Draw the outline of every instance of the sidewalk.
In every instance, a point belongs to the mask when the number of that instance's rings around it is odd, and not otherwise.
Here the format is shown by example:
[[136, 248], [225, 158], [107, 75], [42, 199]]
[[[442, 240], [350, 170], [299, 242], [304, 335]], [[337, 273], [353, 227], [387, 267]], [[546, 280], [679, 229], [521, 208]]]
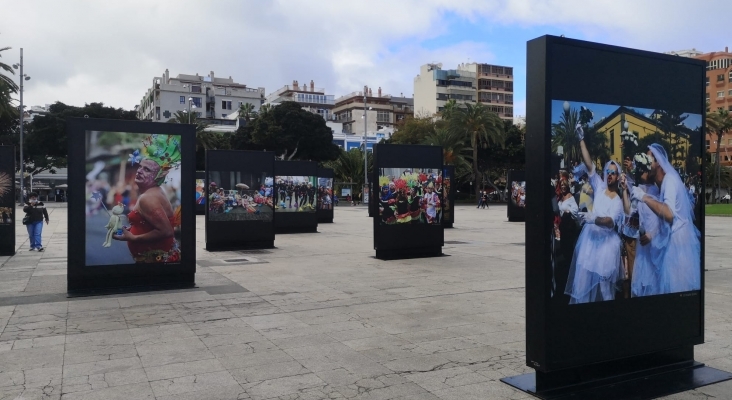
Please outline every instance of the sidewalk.
[[[245, 252], [205, 252], [203, 216], [197, 216], [197, 289], [85, 298], [66, 298], [66, 244], [75, 235], [66, 231], [66, 207], [49, 208], [51, 223], [43, 228], [46, 253], [28, 252], [24, 227], [18, 226], [18, 255], [0, 258], [0, 399], [281, 399], [390, 399], [409, 400], [532, 399], [497, 380], [531, 370], [525, 366], [524, 223], [506, 223], [505, 206], [476, 211], [474, 206], [457, 206], [455, 228], [446, 230], [445, 253], [451, 257], [387, 261], [373, 259], [372, 234], [365, 207], [336, 206], [334, 224], [320, 224], [317, 234], [277, 235], [276, 249]], [[732, 316], [729, 305], [732, 299], [731, 232], [725, 218], [707, 218], [706, 344], [696, 347], [696, 359], [713, 367], [732, 371]], [[673, 396], [667, 399], [732, 398], [732, 381]]]

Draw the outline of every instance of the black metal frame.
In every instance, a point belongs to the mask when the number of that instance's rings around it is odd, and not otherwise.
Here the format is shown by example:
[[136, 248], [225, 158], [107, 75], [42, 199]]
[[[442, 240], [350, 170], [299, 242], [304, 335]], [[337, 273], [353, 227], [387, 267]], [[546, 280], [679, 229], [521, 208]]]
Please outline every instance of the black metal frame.
[[[207, 200], [205, 212], [206, 249], [210, 251], [252, 249], [274, 248], [275, 234], [275, 214], [273, 209], [273, 217], [271, 221], [209, 221], [210, 208]], [[210, 174], [214, 171], [239, 171], [249, 173], [266, 173], [274, 179], [274, 164], [275, 156], [274, 152], [226, 150], [206, 150], [206, 193], [208, 197], [208, 184], [212, 181]]]
[[453, 228], [455, 217], [455, 195], [456, 191], [455, 178], [455, 166], [451, 165], [443, 165], [443, 187], [444, 189], [444, 181], [449, 175], [451, 183], [450, 186], [450, 191], [446, 193], [445, 192], [443, 188], [443, 200], [448, 207], [449, 211], [446, 215], [443, 204], [443, 226], [446, 228]]
[[[332, 201], [331, 205], [331, 209], [321, 209], [319, 203], [316, 212], [318, 220], [318, 223], [333, 223], [334, 219], [334, 204]], [[324, 168], [318, 167], [317, 170], [318, 178], [327, 178], [334, 179], [334, 173], [333, 169], [329, 168]]]
[[[275, 212], [275, 230], [276, 234], [317, 232], [318, 221], [317, 208], [317, 203], [315, 212]], [[277, 176], [309, 176], [318, 177], [318, 172], [317, 163], [310, 161], [289, 161], [275, 160], [275, 181], [274, 185], [275, 193], [277, 193]]]
[[0, 224], [0, 256], [13, 256], [16, 252], [16, 189], [15, 185], [16, 157], [14, 146], [0, 146], [0, 172], [6, 172], [10, 178], [10, 191], [0, 198], [0, 206], [11, 208], [11, 224]]
[[84, 234], [78, 234], [68, 240], [68, 290], [71, 295], [105, 294], [110, 292], [155, 290], [159, 288], [195, 287], [196, 258], [195, 253], [195, 167], [195, 127], [191, 125], [115, 120], [80, 118], [68, 118], [66, 128], [68, 137], [69, 153], [68, 230], [70, 234], [85, 232], [86, 154], [86, 131], [102, 131], [169, 135], [180, 135], [182, 159], [181, 170], [181, 214], [183, 230], [180, 245], [183, 250], [180, 263], [172, 264], [132, 264], [93, 266], [86, 265], [86, 239]]
[[[444, 228], [443, 224], [435, 225], [414, 225], [406, 224], [402, 226], [380, 224], [379, 207], [378, 203], [380, 190], [377, 183], [373, 189], [369, 200], [369, 215], [373, 217], [374, 247], [377, 259], [395, 259], [425, 257], [441, 256], [444, 243]], [[443, 165], [442, 148], [438, 146], [377, 144], [374, 148], [374, 167], [372, 173], [371, 182], [379, 182], [379, 169], [384, 168], [431, 168], [443, 171]]]
[[[551, 301], [550, 233], [552, 228], [551, 190], [549, 185], [552, 162], [550, 136], [552, 99], [674, 110], [705, 115], [704, 89], [705, 65], [703, 61], [544, 35], [527, 43], [527, 119], [526, 150], [528, 155], [526, 169], [527, 191], [532, 194], [526, 202], [526, 363], [537, 372], [502, 380], [541, 398], [561, 398], [568, 393], [585, 398], [603, 398], [603, 392], [610, 393], [605, 385], [612, 384], [618, 387], [633, 387], [645, 396], [658, 396], [647, 387], [654, 378], [676, 375], [676, 392], [723, 379], [729, 379], [732, 375], [700, 365], [693, 360], [693, 346], [704, 342], [704, 220], [700, 220], [701, 240], [701, 291], [635, 298], [625, 301], [602, 302], [568, 306]], [[698, 147], [704, 149], [704, 133]]]

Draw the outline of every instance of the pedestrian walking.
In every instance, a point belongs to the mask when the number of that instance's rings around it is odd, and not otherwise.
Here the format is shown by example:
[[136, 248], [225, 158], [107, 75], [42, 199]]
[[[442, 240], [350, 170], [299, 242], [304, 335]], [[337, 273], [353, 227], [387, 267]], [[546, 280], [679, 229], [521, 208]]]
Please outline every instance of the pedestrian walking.
[[483, 193], [481, 199], [482, 204], [481, 208], [484, 209], [488, 206], [488, 196], [486, 192], [481, 192]]
[[26, 202], [23, 211], [27, 214], [22, 223], [26, 225], [30, 242], [30, 251], [38, 250], [40, 252], [44, 251], [42, 244], [42, 231], [44, 219], [47, 225], [49, 222], [49, 216], [44, 204], [44, 203], [38, 200], [38, 194], [32, 191], [28, 196], [28, 201]]
[[478, 196], [478, 204], [476, 208], [480, 208], [483, 204], [483, 191], [480, 191], [480, 192]]

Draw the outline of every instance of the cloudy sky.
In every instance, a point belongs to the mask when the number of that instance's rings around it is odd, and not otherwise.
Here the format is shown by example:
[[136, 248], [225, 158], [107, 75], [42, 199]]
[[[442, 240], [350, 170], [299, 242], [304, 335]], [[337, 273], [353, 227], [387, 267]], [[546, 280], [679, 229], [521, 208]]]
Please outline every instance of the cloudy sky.
[[368, 85], [393, 95], [413, 94], [413, 79], [422, 64], [441, 61], [447, 69], [463, 62], [485, 62], [515, 67], [515, 114], [525, 113], [525, 42], [546, 33], [659, 52], [692, 48], [704, 51], [717, 51], [732, 43], [725, 40], [732, 2], [727, 0], [707, 0], [702, 7], [689, 0], [325, 0], [220, 0], [200, 1], [178, 0], [0, 0], [0, 47], [10, 46], [14, 49], [2, 53], [2, 61], [8, 64], [18, 62], [19, 48], [23, 47], [26, 71], [32, 78], [26, 85], [26, 104], [41, 105], [58, 101], [73, 105], [95, 102], [130, 109], [139, 102], [155, 76], [160, 76], [167, 67], [172, 75], [196, 72], [204, 76], [213, 70], [218, 77], [230, 76], [251, 87], [265, 87], [268, 94], [297, 78], [300, 83], [311, 81], [337, 97]]

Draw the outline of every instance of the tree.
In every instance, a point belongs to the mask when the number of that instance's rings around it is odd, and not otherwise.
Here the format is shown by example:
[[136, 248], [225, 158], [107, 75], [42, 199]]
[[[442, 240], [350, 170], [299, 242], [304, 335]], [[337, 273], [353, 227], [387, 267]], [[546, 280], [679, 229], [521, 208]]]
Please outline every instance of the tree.
[[339, 156], [339, 147], [333, 143], [332, 130], [327, 126], [325, 120], [319, 115], [303, 110], [300, 104], [295, 102], [284, 102], [277, 106], [267, 109], [244, 127], [240, 127], [231, 139], [232, 147], [237, 149], [266, 150], [275, 151], [279, 158], [287, 160], [298, 159], [316, 161], [320, 162], [334, 160]]
[[409, 116], [396, 124], [395, 132], [388, 141], [388, 143], [395, 144], [419, 144], [424, 142], [425, 138], [435, 133], [435, 120], [430, 116]]
[[189, 113], [182, 111], [178, 111], [167, 121], [168, 123], [189, 124], [196, 125], [196, 153], [200, 149], [214, 149], [213, 142], [213, 134], [205, 131], [208, 125], [205, 121], [199, 120], [196, 113]]
[[[580, 111], [573, 108], [564, 111], [560, 117], [560, 122], [552, 124], [552, 134], [551, 145], [552, 153], [556, 154], [560, 146], [562, 147], [564, 163], [567, 166], [571, 165], [576, 161], [582, 160], [579, 142], [576, 132], [576, 126], [581, 120]], [[599, 131], [593, 126], [589, 125], [588, 121], [584, 121], [583, 126], [585, 143], [591, 156], [601, 165], [610, 159], [611, 151], [607, 144], [608, 140], [606, 134]]]
[[460, 109], [459, 105], [458, 104], [455, 99], [449, 99], [445, 104], [442, 110], [438, 113], [442, 118], [444, 120], [448, 120], [454, 115], [456, 111]]
[[517, 170], [523, 169], [525, 165], [525, 128], [515, 125], [510, 121], [504, 121], [504, 130], [506, 134], [505, 147], [496, 146], [480, 149], [478, 154], [479, 166], [480, 172], [486, 176], [486, 183], [498, 191], [502, 199], [504, 192], [494, 182], [499, 181], [506, 177], [507, 171], [512, 169]]
[[720, 109], [715, 112], [708, 112], [706, 119], [706, 130], [711, 140], [716, 139], [716, 149], [714, 162], [716, 166], [716, 170], [714, 173], [716, 184], [712, 190], [712, 197], [711, 201], [713, 204], [717, 202], [717, 198], [719, 191], [721, 188], [721, 168], [720, 151], [722, 144], [722, 140], [724, 135], [732, 130], [732, 117], [728, 110]]
[[[339, 182], [353, 182], [358, 188], [363, 187], [364, 183], [364, 158], [362, 149], [352, 149], [347, 152], [341, 149], [337, 158], [324, 164], [328, 168], [333, 168], [335, 180]], [[373, 153], [368, 152], [367, 161], [369, 175], [373, 169]], [[377, 191], [376, 186], [373, 191]]]
[[[15, 83], [14, 80], [5, 74], [0, 73], [0, 116], [6, 115], [7, 116], [12, 116], [17, 115], [18, 112], [14, 105], [11, 95], [17, 93], [19, 88]], [[16, 74], [10, 65], [0, 62], [0, 69], [10, 73], [12, 75]], [[0, 48], [0, 53], [7, 50], [12, 49], [9, 47]], [[2, 57], [1, 53], [0, 57]]]
[[454, 166], [469, 164], [466, 160], [463, 153], [466, 151], [465, 141], [463, 136], [447, 129], [442, 128], [434, 131], [423, 140], [423, 144], [441, 146], [443, 151], [443, 163], [447, 165], [456, 165]]
[[66, 119], [72, 117], [81, 117], [132, 120], [137, 120], [136, 112], [124, 110], [120, 108], [106, 107], [101, 103], [91, 103], [81, 107], [69, 106], [60, 102], [51, 105], [47, 115], [36, 116], [32, 122], [27, 125], [27, 134], [24, 141], [24, 152], [25, 172], [34, 175], [47, 170], [54, 174], [56, 168], [65, 167], [67, 163], [68, 145], [66, 130]]
[[241, 103], [239, 108], [238, 113], [239, 118], [242, 118], [246, 120], [249, 120], [254, 110], [254, 106], [250, 103]]
[[471, 145], [475, 192], [477, 197], [480, 190], [479, 182], [478, 153], [479, 147], [486, 147], [497, 144], [503, 147], [505, 144], [505, 134], [503, 121], [494, 113], [488, 110], [483, 104], [479, 103], [475, 105], [467, 103], [465, 108], [460, 108], [451, 115], [449, 121], [449, 129], [453, 132], [469, 140]]

